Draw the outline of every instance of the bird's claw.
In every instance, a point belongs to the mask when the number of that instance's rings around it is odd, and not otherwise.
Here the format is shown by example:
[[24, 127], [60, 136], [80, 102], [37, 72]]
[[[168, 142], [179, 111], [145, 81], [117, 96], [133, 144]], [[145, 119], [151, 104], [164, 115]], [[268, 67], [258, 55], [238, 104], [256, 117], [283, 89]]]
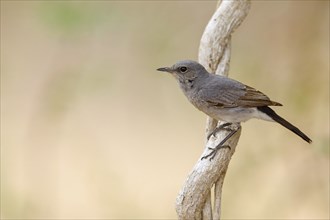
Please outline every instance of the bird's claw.
[[209, 162], [210, 161], [213, 159], [214, 159], [215, 156], [218, 150], [222, 148], [229, 148], [230, 151], [231, 149], [232, 148], [228, 145], [219, 145], [214, 148], [208, 147], [209, 150], [211, 150], [211, 152], [205, 156], [202, 157], [201, 160], [209, 158]]
[[229, 128], [225, 128], [231, 125], [233, 123], [225, 123], [223, 124], [222, 124], [214, 129], [207, 137], [207, 140], [209, 140], [211, 136], [215, 136], [216, 133], [221, 130], [230, 130]]
[[[214, 158], [218, 150], [222, 148], [229, 148], [230, 151], [231, 149], [231, 147], [227, 144], [226, 146], [225, 144], [228, 139], [229, 139], [239, 130], [240, 126], [230, 132], [215, 148], [212, 148], [208, 147], [209, 150], [211, 150], [211, 152], [205, 156], [202, 157], [201, 160], [209, 158], [210, 161]], [[218, 129], [223, 129], [221, 128], [226, 127], [231, 124], [227, 123], [219, 127]]]

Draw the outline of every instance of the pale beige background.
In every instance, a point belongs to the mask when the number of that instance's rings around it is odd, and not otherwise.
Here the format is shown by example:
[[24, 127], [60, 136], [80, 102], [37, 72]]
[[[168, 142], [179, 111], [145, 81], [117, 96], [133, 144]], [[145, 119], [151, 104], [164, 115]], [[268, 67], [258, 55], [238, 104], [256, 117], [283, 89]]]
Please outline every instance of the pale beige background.
[[[216, 1], [117, 1], [1, 1], [1, 217], [20, 219], [70, 219], [120, 219], [124, 218], [153, 219], [176, 218], [174, 206], [175, 198], [187, 175], [202, 152], [204, 140], [205, 116], [192, 107], [181, 93], [174, 80], [168, 75], [155, 71], [158, 67], [171, 64], [180, 59], [197, 59], [198, 46], [203, 30], [215, 8]], [[230, 76], [262, 91], [285, 106], [276, 108], [277, 112], [298, 126], [314, 140], [311, 146], [278, 125], [256, 120], [245, 123], [239, 144], [228, 171], [223, 190], [223, 217], [234, 219], [329, 219], [329, 1], [253, 1], [250, 14], [233, 36], [233, 46]]]

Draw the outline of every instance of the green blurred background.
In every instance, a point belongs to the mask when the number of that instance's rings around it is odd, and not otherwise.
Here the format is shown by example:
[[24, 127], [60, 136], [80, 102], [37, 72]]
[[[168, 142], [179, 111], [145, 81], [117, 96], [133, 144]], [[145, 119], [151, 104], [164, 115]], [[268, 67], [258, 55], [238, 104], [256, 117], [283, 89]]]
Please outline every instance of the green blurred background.
[[[186, 177], [198, 159], [204, 147], [205, 115], [194, 109], [186, 100], [173, 79], [168, 75], [155, 71], [159, 67], [169, 65], [180, 59], [197, 59], [199, 43], [202, 33], [216, 6], [216, 1], [1, 1], [1, 217], [20, 219], [71, 219], [118, 219], [122, 218], [157, 219], [176, 218], [174, 206], [176, 197]], [[329, 1], [253, 1], [250, 13], [240, 28], [234, 33], [232, 41], [232, 56], [230, 76], [262, 91], [285, 106], [276, 109], [278, 113], [299, 127], [313, 139], [313, 144], [309, 145], [287, 130], [276, 124], [255, 120], [245, 123], [239, 145], [228, 170], [223, 190], [223, 218], [239, 219], [329, 219]]]

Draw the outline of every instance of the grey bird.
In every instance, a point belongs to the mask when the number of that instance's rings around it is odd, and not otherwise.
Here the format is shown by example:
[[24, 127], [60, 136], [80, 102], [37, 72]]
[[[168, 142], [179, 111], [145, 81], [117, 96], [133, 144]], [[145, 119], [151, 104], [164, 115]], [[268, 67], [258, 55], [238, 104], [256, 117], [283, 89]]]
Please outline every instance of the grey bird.
[[[282, 106], [282, 104], [271, 100], [263, 93], [249, 86], [243, 84], [235, 80], [219, 75], [209, 73], [202, 65], [197, 62], [189, 60], [183, 60], [185, 61], [180, 61], [170, 67], [165, 67], [156, 69], [159, 71], [167, 72], [173, 75], [179, 84], [180, 88], [191, 103], [198, 109], [214, 119], [226, 122], [222, 128], [232, 123], [237, 123], [244, 122], [252, 118], [260, 119], [268, 121], [273, 121], [277, 122], [286, 128], [290, 130], [309, 143], [313, 141], [299, 129], [278, 115], [268, 106]], [[221, 148], [226, 140], [236, 132], [232, 132], [219, 144], [217, 148]], [[211, 159], [214, 157], [214, 151]]]

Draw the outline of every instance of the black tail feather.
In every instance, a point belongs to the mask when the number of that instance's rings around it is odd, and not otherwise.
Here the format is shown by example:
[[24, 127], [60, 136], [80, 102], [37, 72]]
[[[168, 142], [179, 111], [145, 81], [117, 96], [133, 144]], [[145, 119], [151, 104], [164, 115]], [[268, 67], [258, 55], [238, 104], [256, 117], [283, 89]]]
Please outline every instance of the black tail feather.
[[260, 106], [262, 107], [257, 107], [257, 109], [266, 114], [270, 117], [275, 121], [277, 122], [299, 136], [307, 142], [310, 143], [313, 141], [306, 135], [296, 127], [281, 117], [275, 113], [276, 112], [269, 107], [267, 106]]

